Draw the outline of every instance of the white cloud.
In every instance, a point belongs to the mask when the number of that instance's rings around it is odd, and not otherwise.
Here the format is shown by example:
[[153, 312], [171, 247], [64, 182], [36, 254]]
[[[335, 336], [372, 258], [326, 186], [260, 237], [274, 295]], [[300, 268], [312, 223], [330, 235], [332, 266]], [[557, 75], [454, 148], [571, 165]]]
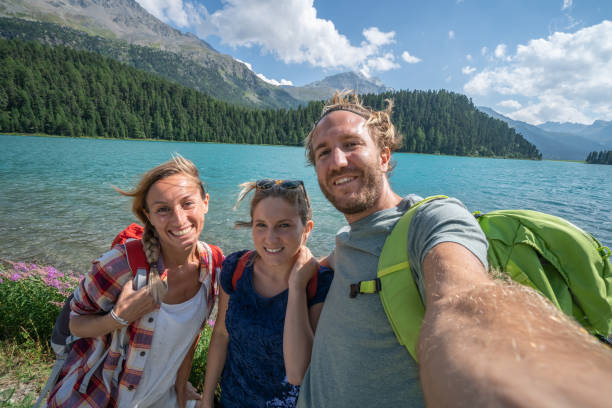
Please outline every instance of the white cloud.
[[396, 63], [394, 55], [391, 53], [387, 53], [383, 55], [371, 58], [361, 67], [360, 72], [367, 77], [370, 78], [373, 72], [382, 72], [387, 71], [393, 69], [399, 68], [399, 64]]
[[469, 75], [475, 72], [476, 70], [476, 68], [468, 66], [466, 66], [462, 68], [461, 72], [466, 75]]
[[557, 32], [545, 38], [531, 40], [525, 45], [519, 45], [515, 53], [502, 62], [483, 70], [468, 81], [463, 88], [465, 92], [472, 95], [485, 95], [492, 94], [521, 96], [528, 101], [521, 109], [507, 115], [513, 118], [531, 123], [540, 123], [548, 120], [563, 122], [591, 123], [595, 119], [612, 120], [612, 36], [612, 21], [603, 21], [602, 23], [588, 27], [572, 33]]
[[466, 60], [471, 62], [473, 59], [472, 55], [471, 54], [467, 54], [466, 56]]
[[518, 101], [511, 99], [507, 99], [509, 100], [504, 100], [498, 103], [497, 102], [497, 106], [514, 110], [519, 110], [522, 106]]
[[451, 29], [448, 33], [448, 38], [450, 39], [454, 39], [455, 37], [455, 32], [452, 30]]
[[481, 55], [484, 56], [488, 53], [488, 48], [485, 46], [484, 45], [481, 49]]
[[[380, 31], [377, 27], [373, 27], [363, 30], [363, 35], [369, 43], [376, 46], [380, 46], [388, 44], [395, 42], [394, 38], [395, 32], [393, 31], [385, 33]], [[361, 44], [367, 45], [367, 43], [363, 43]]]
[[420, 62], [423, 61], [419, 58], [410, 54], [408, 51], [404, 51], [401, 55], [402, 58], [406, 63], [411, 64], [415, 64]]
[[263, 53], [269, 53], [285, 63], [306, 63], [316, 67], [329, 68], [344, 68], [369, 72], [400, 68], [393, 55], [389, 58], [390, 50], [384, 47], [395, 42], [395, 31], [384, 32], [376, 27], [365, 28], [362, 32], [364, 39], [359, 45], [352, 45], [347, 37], [339, 32], [332, 21], [317, 17], [317, 12], [312, 0], [222, 0], [221, 8], [211, 13], [195, 0], [137, 0], [141, 6], [165, 22], [193, 29], [199, 37], [204, 38], [210, 35], [218, 36], [222, 43], [235, 47], [260, 47]]
[[256, 76], [266, 82], [276, 86], [285, 85], [293, 86], [293, 85], [292, 81], [284, 79], [282, 79], [279, 81], [265, 77], [264, 75], [260, 73], [256, 73]]
[[177, 27], [185, 28], [199, 20], [196, 15], [192, 13], [194, 5], [190, 3], [183, 3], [183, 0], [136, 0], [144, 9], [162, 21], [168, 23], [173, 22]]
[[247, 68], [255, 73], [257, 77], [266, 82], [276, 86], [285, 85], [293, 86], [293, 82], [285, 79], [281, 79], [281, 81], [276, 81], [278, 80], [268, 78], [264, 75], [260, 73], [256, 73], [253, 69], [251, 64], [242, 60], [235, 58], [235, 60], [245, 65]]
[[573, 0], [564, 0], [563, 3], [561, 10], [571, 9], [573, 2]]
[[499, 58], [503, 58], [506, 56], [507, 48], [506, 44], [499, 44], [495, 49], [494, 53], [495, 57]]

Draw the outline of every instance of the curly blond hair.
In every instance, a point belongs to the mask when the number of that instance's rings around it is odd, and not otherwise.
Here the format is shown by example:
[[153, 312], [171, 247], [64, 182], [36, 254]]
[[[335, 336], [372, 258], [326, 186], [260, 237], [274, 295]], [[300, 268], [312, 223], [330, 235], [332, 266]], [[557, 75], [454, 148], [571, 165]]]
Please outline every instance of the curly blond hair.
[[393, 106], [393, 101], [389, 99], [385, 99], [387, 106], [386, 110], [377, 111], [362, 104], [357, 94], [353, 91], [343, 91], [335, 93], [330, 101], [325, 105], [319, 118], [313, 128], [304, 141], [307, 159], [311, 165], [315, 165], [315, 160], [312, 142], [314, 137], [317, 133], [318, 124], [331, 112], [342, 110], [349, 111], [362, 117], [366, 120], [365, 125], [369, 128], [369, 133], [375, 143], [379, 149], [389, 148], [392, 152], [398, 149], [402, 144], [402, 135], [397, 132], [395, 127], [391, 121], [391, 114]]

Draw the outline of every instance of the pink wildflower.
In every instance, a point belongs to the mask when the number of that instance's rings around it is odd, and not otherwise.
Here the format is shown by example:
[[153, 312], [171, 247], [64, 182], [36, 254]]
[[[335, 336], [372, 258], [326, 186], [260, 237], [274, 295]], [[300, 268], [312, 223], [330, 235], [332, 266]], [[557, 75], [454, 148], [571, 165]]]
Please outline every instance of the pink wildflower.
[[21, 262], [19, 262], [14, 264], [14, 269], [19, 272], [27, 272], [28, 270], [28, 268], [25, 263]]
[[55, 278], [58, 274], [58, 270], [51, 266], [48, 266], [44, 268], [44, 269], [47, 274], [47, 276], [50, 280], [51, 279]]
[[11, 279], [12, 281], [16, 281], [20, 279], [20, 275], [16, 273], [14, 273], [11, 275]]

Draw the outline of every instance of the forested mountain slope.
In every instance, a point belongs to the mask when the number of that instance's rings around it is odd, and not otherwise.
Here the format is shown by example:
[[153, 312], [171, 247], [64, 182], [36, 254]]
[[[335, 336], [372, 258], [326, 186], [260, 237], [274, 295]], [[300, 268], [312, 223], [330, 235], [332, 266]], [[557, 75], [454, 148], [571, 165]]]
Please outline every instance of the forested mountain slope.
[[[141, 41], [134, 44], [108, 33], [103, 36], [57, 24], [14, 18], [0, 17], [0, 37], [8, 39], [17, 38], [26, 41], [36, 41], [48, 45], [62, 45], [80, 50], [92, 51], [165, 78], [199, 91], [204, 92], [218, 99], [238, 105], [266, 108], [276, 108], [295, 107], [300, 103], [280, 87], [271, 85], [261, 80], [247, 67], [230, 56], [219, 53], [197, 38], [179, 33], [167, 26], [167, 28], [179, 45], [184, 41], [188, 41], [182, 48], [177, 45], [172, 48], [157, 46]], [[158, 21], [160, 31], [165, 25]]]
[[[0, 40], [0, 132], [45, 133], [72, 136], [94, 136], [124, 138], [144, 138], [237, 143], [300, 145], [321, 112], [323, 102], [312, 102], [296, 109], [264, 110], [241, 107], [218, 101], [204, 94], [90, 52], [79, 51], [61, 46], [51, 47], [34, 42], [25, 43], [18, 40]], [[383, 106], [385, 97], [395, 100], [393, 119], [399, 130], [405, 137], [401, 151], [523, 158], [541, 158], [537, 149], [504, 123], [479, 112], [465, 96], [443, 91], [401, 91], [364, 96], [365, 103], [379, 108]]]

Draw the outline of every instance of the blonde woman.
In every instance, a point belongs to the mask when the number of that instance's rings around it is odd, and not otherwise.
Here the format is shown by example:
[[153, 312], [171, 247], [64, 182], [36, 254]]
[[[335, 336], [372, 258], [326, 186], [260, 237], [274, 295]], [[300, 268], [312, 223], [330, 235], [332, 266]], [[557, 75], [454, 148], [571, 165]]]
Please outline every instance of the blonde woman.
[[[146, 287], [135, 291], [132, 283], [134, 275], [127, 260], [125, 245], [118, 245], [94, 262], [92, 270], [81, 282], [75, 291], [71, 306], [70, 331], [80, 338], [75, 344], [60, 375], [60, 379], [50, 394], [48, 407], [184, 407], [187, 401], [200, 398], [187, 381], [198, 336], [214, 304], [216, 287], [215, 282], [223, 257], [219, 248], [199, 241], [208, 207], [209, 197], [200, 180], [198, 170], [192, 162], [178, 156], [146, 172], [132, 191], [117, 190], [122, 194], [133, 198], [133, 212], [145, 225], [142, 247], [150, 267]], [[125, 345], [120, 344], [120, 328], [127, 326]]]

